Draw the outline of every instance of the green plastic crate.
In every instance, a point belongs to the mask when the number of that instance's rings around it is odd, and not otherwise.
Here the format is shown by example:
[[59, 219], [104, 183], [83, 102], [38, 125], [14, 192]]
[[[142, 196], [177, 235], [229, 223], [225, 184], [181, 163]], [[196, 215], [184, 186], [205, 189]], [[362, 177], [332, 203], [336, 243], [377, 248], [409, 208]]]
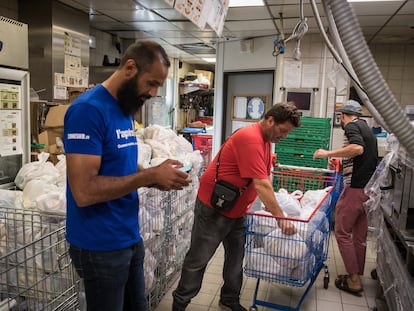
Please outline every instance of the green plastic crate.
[[314, 180], [304, 180], [300, 178], [279, 176], [275, 175], [273, 178], [273, 187], [274, 191], [277, 191], [282, 188], [286, 189], [289, 192], [293, 192], [296, 190], [315, 190], [319, 189], [319, 185], [318, 181]]
[[282, 152], [278, 152], [277, 155], [277, 163], [287, 165], [318, 168], [327, 168], [328, 164], [328, 159], [322, 159], [320, 158], [313, 160], [313, 152], [311, 153], [294, 153]]
[[276, 145], [276, 151], [280, 148], [298, 148], [302, 149], [305, 148], [313, 150], [313, 151], [320, 148], [327, 149], [329, 149], [330, 144], [330, 140], [325, 138], [326, 139], [320, 139], [298, 138], [291, 138], [287, 137], [287, 138], [280, 140]]
[[301, 127], [292, 129], [294, 130], [290, 133], [289, 133], [287, 137], [292, 138], [322, 139], [329, 139], [331, 132], [331, 118], [321, 118], [305, 117], [301, 117]]

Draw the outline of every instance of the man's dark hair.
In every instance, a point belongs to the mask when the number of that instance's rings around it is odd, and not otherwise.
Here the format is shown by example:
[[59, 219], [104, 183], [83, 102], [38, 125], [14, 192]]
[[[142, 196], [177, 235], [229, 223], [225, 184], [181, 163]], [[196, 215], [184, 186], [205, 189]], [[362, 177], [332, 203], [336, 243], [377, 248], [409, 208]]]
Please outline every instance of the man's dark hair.
[[130, 45], [125, 52], [120, 64], [120, 69], [126, 63], [128, 59], [132, 59], [136, 62], [138, 69], [143, 71], [147, 71], [150, 66], [158, 59], [168, 68], [169, 68], [171, 64], [167, 54], [162, 46], [152, 41], [140, 41]]
[[293, 102], [285, 102], [283, 103], [278, 103], [274, 105], [268, 110], [264, 116], [264, 119], [267, 119], [269, 117], [273, 117], [275, 123], [279, 124], [288, 121], [295, 127], [300, 127], [301, 124], [300, 119], [300, 115], [297, 108]]

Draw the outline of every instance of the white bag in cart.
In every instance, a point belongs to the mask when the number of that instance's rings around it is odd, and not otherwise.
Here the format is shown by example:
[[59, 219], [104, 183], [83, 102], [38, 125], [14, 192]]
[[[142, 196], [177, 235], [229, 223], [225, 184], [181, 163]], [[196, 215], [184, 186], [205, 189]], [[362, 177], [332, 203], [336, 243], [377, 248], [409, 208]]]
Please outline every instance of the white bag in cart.
[[279, 265], [292, 269], [296, 267], [299, 259], [300, 260], [304, 259], [308, 251], [307, 245], [299, 234], [297, 233], [293, 235], [286, 235], [282, 233], [281, 229], [278, 228], [267, 235], [263, 239], [263, 247], [265, 252], [270, 255], [277, 261]]
[[291, 194], [289, 194], [287, 190], [283, 188], [282, 188], [277, 192], [275, 192], [275, 196], [277, 201], [279, 205], [282, 209], [287, 215], [289, 217], [299, 217], [301, 214], [301, 205], [295, 192]]

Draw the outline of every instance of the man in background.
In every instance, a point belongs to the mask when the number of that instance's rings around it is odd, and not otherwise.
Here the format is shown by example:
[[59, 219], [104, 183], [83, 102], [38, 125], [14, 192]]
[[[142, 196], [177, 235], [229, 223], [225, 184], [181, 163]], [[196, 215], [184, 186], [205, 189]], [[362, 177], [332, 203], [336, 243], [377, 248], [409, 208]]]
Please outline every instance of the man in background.
[[338, 149], [327, 151], [329, 150], [319, 149], [314, 152], [313, 159], [319, 158], [338, 157], [343, 158], [342, 163], [342, 168], [344, 180], [344, 188], [336, 204], [335, 211], [335, 234], [340, 252], [348, 275], [339, 275], [335, 282], [336, 288], [360, 297], [363, 290], [363, 285], [360, 277], [364, 272], [366, 249], [366, 243], [368, 227], [367, 218], [364, 207], [364, 203], [368, 198], [364, 192], [364, 188], [370, 179], [376, 168], [377, 162], [377, 141], [371, 130], [365, 121], [359, 118], [362, 114], [362, 110], [360, 104], [353, 100], [349, 100], [338, 110], [341, 114], [341, 124], [344, 130], [345, 138], [344, 147]]

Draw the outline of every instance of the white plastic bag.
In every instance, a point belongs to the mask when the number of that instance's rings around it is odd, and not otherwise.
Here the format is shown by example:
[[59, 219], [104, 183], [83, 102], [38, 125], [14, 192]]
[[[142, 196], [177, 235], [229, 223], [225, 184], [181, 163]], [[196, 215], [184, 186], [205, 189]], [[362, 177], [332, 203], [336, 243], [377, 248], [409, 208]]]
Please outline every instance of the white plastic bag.
[[52, 191], [38, 196], [35, 200], [36, 208], [41, 211], [44, 212], [56, 214], [61, 215], [65, 215], [66, 213], [66, 196], [64, 192], [56, 191]]
[[280, 265], [292, 269], [296, 267], [299, 261], [304, 259], [308, 251], [307, 245], [299, 234], [297, 233], [293, 235], [286, 235], [282, 233], [281, 229], [277, 229], [266, 235], [263, 239], [263, 248], [266, 253], [274, 257], [274, 258], [278, 263]]
[[52, 192], [58, 191], [58, 187], [55, 185], [39, 179], [35, 179], [28, 182], [23, 190], [22, 198], [23, 202], [23, 207], [26, 208], [35, 208], [36, 206], [36, 199], [40, 196], [47, 193]]
[[300, 216], [301, 212], [301, 206], [299, 200], [295, 197], [297, 196], [289, 194], [287, 190], [283, 188], [282, 188], [277, 192], [275, 192], [275, 196], [278, 203], [282, 209], [287, 215], [289, 217], [296, 217]]
[[17, 191], [2, 189], [0, 189], [0, 207], [9, 208], [21, 208], [20, 203], [22, 199], [22, 191]]
[[144, 167], [144, 168], [148, 168], [150, 166], [150, 162], [152, 157], [152, 150], [151, 146], [142, 142], [138, 142], [138, 164]]
[[50, 183], [54, 183], [60, 174], [57, 168], [56, 169], [52, 162], [47, 161], [49, 157], [49, 153], [42, 152], [38, 156], [38, 161], [28, 163], [23, 165], [17, 174], [14, 182], [18, 188], [23, 189], [30, 180], [36, 179], [40, 179], [44, 181], [49, 181]]

